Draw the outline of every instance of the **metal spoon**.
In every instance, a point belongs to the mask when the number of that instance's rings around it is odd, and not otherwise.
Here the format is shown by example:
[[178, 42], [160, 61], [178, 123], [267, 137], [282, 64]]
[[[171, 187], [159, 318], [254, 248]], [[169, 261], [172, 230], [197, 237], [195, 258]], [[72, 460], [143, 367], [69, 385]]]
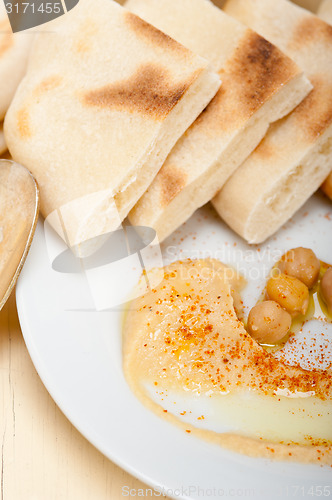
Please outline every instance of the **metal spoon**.
[[31, 173], [23, 166], [13, 161], [1, 158], [0, 163], [0, 310], [1, 310], [12, 291], [15, 285], [29, 251], [35, 230], [39, 211], [39, 192], [37, 184]]

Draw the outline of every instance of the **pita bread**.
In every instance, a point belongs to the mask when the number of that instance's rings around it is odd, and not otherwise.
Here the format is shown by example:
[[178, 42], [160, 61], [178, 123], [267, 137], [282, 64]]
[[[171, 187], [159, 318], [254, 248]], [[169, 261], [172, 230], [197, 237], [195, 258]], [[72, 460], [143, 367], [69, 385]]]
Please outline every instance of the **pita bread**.
[[[317, 10], [322, 0], [292, 0], [292, 2], [298, 5], [315, 13]], [[223, 8], [227, 0], [212, 0], [215, 5], [220, 8]]]
[[310, 91], [311, 86], [301, 70], [287, 57], [263, 38], [228, 16], [206, 0], [129, 0], [126, 5], [129, 9], [202, 56], [210, 59], [223, 82], [220, 90], [204, 112], [177, 143], [158, 174], [146, 192], [130, 213], [129, 218], [132, 224], [149, 226], [156, 229], [160, 242], [192, 215], [194, 211], [212, 198], [236, 169], [255, 148], [264, 136], [270, 123], [290, 112]]
[[0, 122], [4, 117], [6, 112], [15, 93], [17, 87], [24, 75], [26, 69], [27, 61], [33, 37], [32, 33], [28, 31], [24, 33], [19, 33], [13, 34], [10, 25], [6, 11], [3, 2], [0, 2]]
[[0, 123], [0, 155], [2, 155], [7, 149], [7, 148], [4, 136], [3, 129], [3, 125], [4, 124]]
[[212, 0], [214, 5], [215, 5], [219, 8], [222, 8], [225, 2], [225, 0]]
[[326, 22], [332, 25], [332, 0], [323, 0], [317, 12], [318, 16], [321, 18]]
[[213, 201], [214, 206], [226, 223], [250, 243], [260, 243], [277, 231], [305, 202], [317, 190], [332, 168], [332, 28], [314, 15], [284, 0], [229, 0], [225, 7], [226, 11], [256, 30], [272, 42], [277, 44], [303, 68], [314, 86], [307, 98], [287, 117], [272, 125], [262, 142], [230, 179]]
[[41, 212], [46, 217], [60, 209], [70, 246], [116, 228], [149, 185], [177, 140], [206, 106], [220, 87], [220, 77], [209, 68], [209, 63], [111, 0], [80, 0], [78, 5], [54, 24], [52, 31], [37, 35], [26, 76], [20, 86], [6, 116], [4, 127], [7, 145], [14, 159], [29, 168], [39, 183], [41, 197]]
[[[332, 25], [332, 0], [323, 0], [317, 12], [318, 16], [331, 25]], [[321, 187], [324, 193], [332, 200], [332, 170], [329, 175]]]
[[292, 0], [292, 2], [300, 6], [301, 7], [311, 11], [314, 13], [316, 13], [320, 3], [321, 3], [321, 0]]

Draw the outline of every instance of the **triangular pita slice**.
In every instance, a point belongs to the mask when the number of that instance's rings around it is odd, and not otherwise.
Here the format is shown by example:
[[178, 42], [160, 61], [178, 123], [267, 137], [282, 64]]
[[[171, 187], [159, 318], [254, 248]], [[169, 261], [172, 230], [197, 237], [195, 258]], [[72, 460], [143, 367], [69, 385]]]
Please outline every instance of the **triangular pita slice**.
[[29, 30], [23, 33], [19, 33], [13, 34], [10, 25], [6, 10], [3, 2], [1, 0], [0, 5], [0, 122], [4, 117], [6, 112], [15, 93], [17, 87], [24, 75], [26, 68], [29, 53], [34, 34]]
[[314, 87], [306, 99], [287, 117], [272, 125], [264, 139], [257, 148], [233, 175], [213, 201], [214, 206], [225, 222], [250, 243], [260, 243], [277, 231], [305, 202], [315, 192], [332, 169], [332, 27], [311, 13], [285, 0], [229, 0], [224, 8], [227, 12], [248, 25], [277, 45], [296, 61], [309, 78]]
[[[111, 0], [81, 0], [76, 7], [52, 24], [52, 30], [37, 35], [26, 76], [19, 87], [5, 119], [5, 134], [8, 147], [14, 159], [29, 168], [37, 180], [41, 196], [41, 212], [46, 217], [51, 214], [50, 222], [57, 226], [57, 219], [65, 226], [69, 246], [76, 245], [88, 239], [116, 228], [149, 185], [177, 140], [207, 105], [220, 86], [220, 77], [210, 69], [209, 63]], [[114, 217], [114, 202], [118, 213]]]
[[311, 85], [296, 64], [270, 43], [254, 32], [225, 14], [207, 0], [130, 0], [125, 4], [128, 8], [202, 56], [210, 60], [221, 77], [222, 85], [217, 95], [202, 114], [178, 142], [149, 188], [130, 213], [129, 218], [132, 224], [151, 226], [156, 230], [161, 241], [191, 216], [196, 209], [209, 201], [218, 191], [230, 176], [255, 148], [264, 136], [270, 123], [290, 112], [310, 91]]
[[4, 124], [0, 123], [0, 155], [4, 153], [7, 149], [7, 148], [4, 136], [3, 129], [3, 125]]
[[[317, 12], [318, 16], [325, 21], [332, 25], [332, 0], [323, 0], [320, 7]], [[325, 180], [321, 187], [324, 193], [332, 200], [332, 169], [329, 175]]]
[[326, 22], [332, 25], [332, 0], [323, 0], [317, 12], [318, 16], [321, 18]]
[[[303, 8], [307, 9], [313, 12], [314, 13], [316, 13], [318, 8], [321, 1], [322, 0], [290, 0], [294, 3], [298, 5]], [[225, 0], [224, 5], [226, 2], [226, 0]]]

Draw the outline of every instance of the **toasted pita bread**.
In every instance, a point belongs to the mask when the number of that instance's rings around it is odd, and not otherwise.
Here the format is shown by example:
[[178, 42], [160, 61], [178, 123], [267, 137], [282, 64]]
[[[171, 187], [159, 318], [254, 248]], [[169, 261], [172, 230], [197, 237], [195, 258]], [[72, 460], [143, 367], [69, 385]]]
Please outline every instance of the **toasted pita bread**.
[[318, 16], [321, 18], [326, 22], [332, 25], [332, 0], [323, 0], [317, 12]]
[[13, 34], [10, 25], [6, 11], [3, 2], [0, 2], [0, 122], [4, 117], [6, 112], [15, 93], [17, 86], [23, 77], [26, 70], [27, 61], [33, 37], [32, 32], [19, 33]]
[[229, 0], [224, 9], [277, 45], [296, 61], [305, 71], [314, 86], [307, 98], [287, 117], [271, 126], [263, 141], [229, 180], [213, 201], [214, 206], [223, 219], [239, 234], [250, 243], [260, 243], [277, 231], [301, 206], [309, 198], [325, 179], [332, 167], [332, 28], [314, 15], [285, 0]]
[[[66, 226], [69, 245], [75, 245], [99, 234], [115, 229], [147, 188], [177, 140], [206, 106], [220, 87], [220, 78], [209, 68], [209, 63], [111, 0], [81, 0], [69, 14], [58, 19], [51, 31], [37, 35], [27, 73], [18, 90], [6, 116], [5, 127], [6, 142], [14, 159], [28, 167], [36, 178], [40, 188], [42, 213], [45, 217], [60, 209]], [[114, 201], [119, 215], [114, 218]]]
[[209, 58], [219, 73], [223, 82], [220, 90], [204, 112], [177, 143], [158, 174], [146, 192], [130, 213], [129, 218], [132, 224], [151, 226], [156, 230], [160, 241], [165, 238], [191, 216], [194, 211], [212, 198], [236, 169], [255, 148], [264, 136], [270, 123], [290, 112], [310, 90], [311, 86], [299, 68], [279, 50], [254, 32], [232, 19], [206, 0], [129, 0], [126, 5], [132, 11], [204, 57]]
[[[292, 0], [292, 2], [298, 5], [315, 13], [316, 13], [319, 6], [322, 0]], [[223, 8], [227, 0], [212, 0], [215, 5], [220, 8]]]
[[[317, 12], [318, 16], [326, 22], [332, 25], [332, 0], [323, 0]], [[329, 175], [322, 185], [321, 187], [324, 193], [332, 200], [332, 170]]]
[[332, 200], [332, 171], [321, 186], [321, 188], [325, 195], [331, 200]]
[[213, 4], [217, 6], [218, 8], [222, 8], [225, 2], [225, 0], [212, 0]]
[[322, 0], [292, 0], [292, 2], [300, 6], [301, 7], [311, 11], [311, 12], [316, 13], [319, 6]]
[[1, 155], [7, 150], [7, 146], [5, 140], [3, 130], [3, 125], [4, 124], [0, 123], [0, 155]]

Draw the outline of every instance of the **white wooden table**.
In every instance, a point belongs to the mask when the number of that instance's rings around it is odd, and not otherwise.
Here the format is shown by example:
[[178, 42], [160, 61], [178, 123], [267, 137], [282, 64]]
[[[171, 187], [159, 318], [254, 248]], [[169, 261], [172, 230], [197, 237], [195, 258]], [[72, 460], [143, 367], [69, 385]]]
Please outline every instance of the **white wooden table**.
[[109, 500], [125, 498], [122, 494], [122, 488], [127, 486], [136, 490], [148, 488], [142, 483], [125, 472], [106, 458], [89, 443], [71, 424], [58, 408], [44, 387], [33, 365], [23, 339], [18, 320], [14, 293], [0, 313], [0, 355], [1, 393], [2, 399], [0, 412], [1, 466], [1, 500]]

